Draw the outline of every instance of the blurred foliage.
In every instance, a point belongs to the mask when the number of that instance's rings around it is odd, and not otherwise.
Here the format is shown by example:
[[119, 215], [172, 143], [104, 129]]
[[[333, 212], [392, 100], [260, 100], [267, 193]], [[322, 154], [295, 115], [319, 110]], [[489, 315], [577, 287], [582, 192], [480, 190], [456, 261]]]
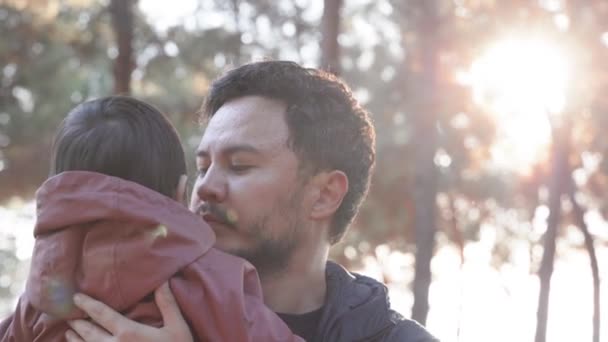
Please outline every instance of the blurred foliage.
[[2, 261], [0, 264], [0, 298], [11, 298], [15, 295], [11, 288], [11, 280], [14, 278], [19, 266], [19, 261], [14, 252], [16, 248], [15, 243], [15, 238], [7, 235], [6, 233], [0, 234], [0, 239], [3, 243], [0, 246], [0, 257]]

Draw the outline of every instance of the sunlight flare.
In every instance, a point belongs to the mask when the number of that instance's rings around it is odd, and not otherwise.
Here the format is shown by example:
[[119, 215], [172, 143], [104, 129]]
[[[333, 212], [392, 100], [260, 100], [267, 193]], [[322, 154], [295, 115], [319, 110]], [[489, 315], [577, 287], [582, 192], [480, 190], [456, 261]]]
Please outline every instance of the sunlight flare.
[[473, 62], [469, 71], [464, 77], [460, 74], [459, 79], [465, 79], [472, 90], [474, 102], [492, 114], [495, 118], [497, 129], [497, 141], [492, 150], [493, 161], [500, 167], [505, 167], [526, 173], [533, 164], [541, 160], [544, 153], [551, 140], [551, 131], [550, 118], [561, 115], [565, 108], [571, 70], [567, 51], [547, 40], [537, 39], [512, 39], [499, 41], [491, 46], [478, 58]]
[[564, 109], [566, 92], [568, 84], [570, 68], [565, 52], [557, 46], [541, 40], [517, 40], [513, 39], [499, 42], [489, 48], [479, 59], [475, 60], [471, 68], [471, 78], [474, 99], [477, 104], [490, 105], [496, 112], [525, 114], [544, 113], [558, 114]]

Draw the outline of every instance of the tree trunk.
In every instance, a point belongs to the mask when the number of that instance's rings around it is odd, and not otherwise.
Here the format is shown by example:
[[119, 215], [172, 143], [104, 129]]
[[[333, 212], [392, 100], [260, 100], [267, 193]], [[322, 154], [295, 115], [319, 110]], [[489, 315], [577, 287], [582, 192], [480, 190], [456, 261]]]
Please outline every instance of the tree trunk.
[[324, 9], [321, 21], [321, 30], [322, 34], [321, 49], [321, 55], [320, 68], [337, 75], [340, 75], [340, 50], [338, 41], [338, 37], [340, 30], [340, 12], [342, 4], [342, 0], [324, 0]]
[[545, 342], [548, 316], [550, 285], [554, 264], [557, 234], [561, 215], [561, 197], [565, 194], [567, 185], [570, 179], [570, 168], [568, 164], [569, 146], [569, 135], [568, 124], [564, 124], [559, 127], [554, 129], [552, 155], [552, 172], [549, 187], [549, 209], [550, 211], [547, 224], [547, 229], [544, 235], [544, 243], [543, 254], [539, 271], [540, 287], [539, 298], [537, 312], [537, 321], [535, 342]]
[[460, 268], [462, 269], [465, 263], [464, 250], [465, 243], [463, 234], [462, 229], [458, 221], [458, 213], [455, 205], [455, 201], [452, 194], [448, 194], [449, 204], [450, 211], [451, 217], [449, 221], [449, 227], [452, 233], [453, 239], [457, 246], [459, 250], [460, 256]]
[[304, 61], [302, 54], [302, 34], [304, 23], [302, 16], [303, 14], [303, 8], [298, 5], [298, 4], [294, 2], [295, 11], [295, 15], [293, 19], [295, 28], [294, 39], [295, 49], [297, 50], [298, 58], [298, 63], [303, 63]]
[[600, 342], [600, 285], [599, 268], [593, 239], [584, 220], [584, 213], [585, 211], [581, 206], [576, 199], [574, 182], [571, 179], [571, 186], [569, 190], [569, 197], [572, 207], [575, 223], [581, 230], [584, 236], [585, 246], [590, 258], [590, 264], [592, 273], [593, 281], [593, 342]]
[[[593, 333], [592, 342], [600, 342], [600, 282], [598, 261], [595, 250], [593, 238], [590, 233], [584, 219], [584, 210], [575, 198], [576, 186], [571, 176], [570, 179], [570, 186], [568, 190], [568, 194], [572, 207], [575, 223], [581, 230], [584, 236], [585, 247], [589, 255], [593, 282], [593, 310], [592, 325]], [[579, 42], [585, 42], [590, 45], [601, 43], [597, 42], [589, 44], [589, 39], [595, 35], [585, 32], [585, 22], [587, 22], [587, 10], [592, 7], [594, 1], [586, 0], [581, 1], [568, 1], [566, 6], [568, 15], [571, 20], [570, 38]], [[573, 83], [581, 83], [581, 80], [574, 80]], [[594, 56], [591, 60], [598, 58], [598, 56]], [[587, 51], [596, 51], [592, 48]]]
[[414, 304], [412, 310], [412, 318], [424, 325], [426, 321], [429, 309], [428, 297], [431, 280], [431, 260], [434, 252], [436, 225], [436, 208], [437, 174], [434, 159], [437, 147], [437, 134], [436, 127], [438, 111], [438, 31], [439, 21], [437, 15], [436, 0], [422, 0], [418, 3], [423, 12], [420, 23], [420, 36], [424, 38], [421, 43], [421, 58], [422, 72], [420, 86], [419, 107], [417, 112], [414, 116], [414, 126], [416, 146], [415, 150], [414, 199], [415, 210], [414, 215], [416, 253], [415, 266], [415, 275], [413, 287], [414, 297]]
[[135, 65], [133, 58], [133, 50], [132, 45], [134, 33], [134, 19], [133, 8], [136, 0], [111, 0], [110, 5], [110, 9], [118, 50], [118, 54], [115, 60], [113, 71], [114, 75], [114, 94], [130, 94], [131, 75]]
[[230, 5], [231, 7], [233, 20], [235, 25], [236, 33], [238, 40], [238, 45], [236, 50], [236, 54], [233, 61], [229, 61], [235, 66], [240, 66], [243, 62], [243, 44], [242, 40], [243, 32], [241, 29], [240, 20], [240, 0], [230, 0]]
[[[453, 196], [450, 193], [449, 198], [449, 205], [450, 209], [451, 217], [449, 224], [453, 235], [453, 239], [457, 245], [459, 249], [460, 257], [460, 261], [459, 270], [461, 274], [464, 272], [465, 258], [464, 250], [465, 246], [464, 236], [462, 230], [458, 221], [458, 214]], [[461, 334], [464, 300], [464, 286], [462, 280], [459, 285], [460, 289], [459, 297], [458, 302], [458, 312], [457, 321], [456, 340], [458, 341], [460, 340]]]

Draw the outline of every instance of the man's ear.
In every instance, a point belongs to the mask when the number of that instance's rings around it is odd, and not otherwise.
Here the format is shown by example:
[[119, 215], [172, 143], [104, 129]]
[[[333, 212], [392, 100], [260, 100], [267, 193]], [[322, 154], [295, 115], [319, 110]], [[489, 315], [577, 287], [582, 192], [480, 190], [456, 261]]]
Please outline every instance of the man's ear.
[[349, 185], [348, 178], [344, 172], [336, 170], [321, 172], [313, 177], [312, 185], [315, 189], [315, 197], [312, 204], [310, 212], [310, 217], [313, 219], [323, 219], [332, 217], [340, 206], [344, 197], [348, 191]]
[[183, 174], [184, 175], [181, 175], [179, 180], [175, 195], [175, 200], [181, 203], [186, 203], [186, 195], [187, 179], [187, 175]]

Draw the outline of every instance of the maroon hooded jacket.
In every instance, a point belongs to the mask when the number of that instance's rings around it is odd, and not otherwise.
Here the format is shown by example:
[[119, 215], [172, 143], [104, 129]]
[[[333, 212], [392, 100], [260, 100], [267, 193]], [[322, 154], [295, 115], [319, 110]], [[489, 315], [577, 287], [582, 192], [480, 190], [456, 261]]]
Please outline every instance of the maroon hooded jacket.
[[64, 341], [64, 334], [68, 326], [65, 319], [84, 318], [85, 314], [73, 305], [72, 294], [78, 290], [103, 302], [134, 320], [156, 326], [162, 326], [161, 316], [153, 299], [153, 291], [168, 279], [171, 288], [196, 340], [201, 341], [300, 341], [276, 315], [263, 304], [261, 286], [255, 269], [247, 261], [214, 249], [215, 235], [204, 221], [181, 204], [139, 184], [92, 172], [70, 171], [48, 179], [37, 192], [37, 221], [34, 231], [36, 240], [25, 292], [20, 298], [14, 313], [0, 324], [0, 341]]

